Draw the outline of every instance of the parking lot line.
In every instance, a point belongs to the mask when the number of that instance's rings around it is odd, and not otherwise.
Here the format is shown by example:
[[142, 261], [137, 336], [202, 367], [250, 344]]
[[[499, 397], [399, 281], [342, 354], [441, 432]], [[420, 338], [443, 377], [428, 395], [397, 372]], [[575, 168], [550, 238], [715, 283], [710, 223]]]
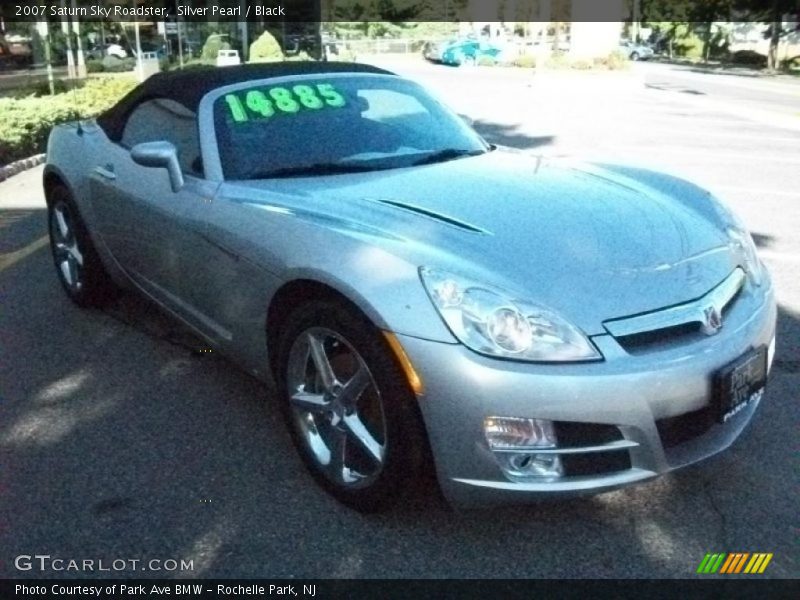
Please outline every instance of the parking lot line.
[[758, 254], [762, 259], [770, 261], [800, 263], [800, 253], [792, 253], [778, 252], [767, 250], [759, 250]]
[[49, 244], [49, 240], [48, 236], [44, 236], [20, 249], [6, 254], [0, 254], [0, 271], [4, 270]]
[[[647, 148], [648, 152], [656, 154], [678, 154], [683, 156], [702, 157], [717, 162], [724, 160], [739, 160], [747, 162], [761, 162], [795, 164], [800, 164], [800, 157], [759, 153], [712, 152], [707, 148], [701, 148], [697, 149], [693, 148], [676, 146], [667, 146], [661, 145]], [[620, 151], [641, 152], [643, 148], [635, 146], [627, 145], [618, 145], [614, 147]]]
[[727, 185], [714, 185], [714, 189], [722, 191], [747, 194], [762, 195], [772, 196], [793, 197], [800, 198], [800, 191], [773, 190], [769, 189], [746, 187]]
[[[619, 129], [623, 130], [627, 129], [641, 132], [642, 122], [647, 121], [647, 135], [660, 135], [665, 133], [669, 135], [685, 135], [689, 133], [697, 134], [697, 124], [694, 120], [690, 123], [682, 123], [679, 118], [671, 119], [661, 123], [653, 123], [659, 119], [644, 117], [636, 121], [636, 116], [630, 116], [630, 122], [622, 124]], [[727, 131], [710, 131], [704, 130], [699, 137], [703, 139], [715, 138], [722, 139], [738, 139], [751, 141], [754, 135], [758, 135], [759, 142], [767, 142], [789, 144], [800, 146], [800, 135], [786, 136], [776, 136], [762, 135], [760, 130], [755, 132], [746, 129], [736, 128], [739, 130]]]

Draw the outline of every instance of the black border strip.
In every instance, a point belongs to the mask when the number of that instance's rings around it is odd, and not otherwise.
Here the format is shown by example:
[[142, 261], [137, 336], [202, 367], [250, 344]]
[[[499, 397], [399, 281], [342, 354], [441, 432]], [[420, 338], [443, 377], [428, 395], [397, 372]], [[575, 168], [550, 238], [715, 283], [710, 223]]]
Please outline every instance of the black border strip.
[[700, 579], [646, 580], [412, 580], [248, 579], [236, 580], [192, 579], [182, 580], [78, 579], [0, 580], [0, 595], [3, 599], [118, 598], [138, 599], [153, 598], [301, 598], [305, 600], [323, 600], [345, 598], [379, 598], [383, 600], [470, 598], [495, 598], [529, 600], [533, 598], [552, 598], [582, 600], [594, 597], [624, 598], [653, 600], [681, 598], [737, 599], [767, 597], [771, 600], [800, 597], [798, 580], [755, 579], [750, 576], [715, 576]]
[[[501, 22], [625, 21], [635, 17], [644, 22], [675, 21], [701, 23], [719, 21], [774, 23], [777, 15], [790, 21], [800, 21], [800, 0], [639, 0], [635, 3], [629, 0], [382, 0], [378, 2], [363, 0], [4, 0], [0, 6], [0, 18], [7, 22], [41, 20], [42, 14], [55, 23], [61, 19], [59, 11], [62, 4], [80, 9], [80, 21], [123, 20], [157, 21], [162, 20], [204, 21], [301, 22], [371, 21], [412, 22], [460, 21]], [[128, 10], [135, 5], [144, 10], [139, 18], [114, 11], [116, 7]]]

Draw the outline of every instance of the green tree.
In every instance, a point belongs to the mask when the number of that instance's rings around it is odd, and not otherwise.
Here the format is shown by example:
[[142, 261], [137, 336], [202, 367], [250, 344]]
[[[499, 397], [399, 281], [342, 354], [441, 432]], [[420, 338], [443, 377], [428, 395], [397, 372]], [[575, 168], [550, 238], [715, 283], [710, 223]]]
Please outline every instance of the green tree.
[[249, 58], [250, 62], [279, 62], [285, 58], [280, 45], [272, 34], [265, 30], [250, 46], [249, 53]]
[[735, 7], [739, 10], [747, 11], [754, 20], [768, 26], [765, 35], [769, 40], [769, 46], [767, 58], [767, 68], [774, 71], [779, 67], [778, 54], [779, 45], [782, 38], [793, 32], [795, 28], [784, 27], [784, 16], [797, 15], [798, 6], [796, 0], [771, 0], [767, 2], [763, 0], [735, 0]]
[[671, 55], [674, 47], [682, 48], [684, 55], [697, 45], [699, 40], [700, 48], [699, 55], [705, 60], [709, 59], [714, 43], [724, 43], [714, 22], [726, 22], [731, 20], [731, 14], [735, 0], [642, 0], [642, 13], [643, 19], [654, 25], [668, 41]]
[[224, 40], [222, 34], [212, 33], [208, 37], [203, 47], [201, 57], [204, 62], [215, 62], [219, 51], [225, 49], [230, 49], [230, 44]]

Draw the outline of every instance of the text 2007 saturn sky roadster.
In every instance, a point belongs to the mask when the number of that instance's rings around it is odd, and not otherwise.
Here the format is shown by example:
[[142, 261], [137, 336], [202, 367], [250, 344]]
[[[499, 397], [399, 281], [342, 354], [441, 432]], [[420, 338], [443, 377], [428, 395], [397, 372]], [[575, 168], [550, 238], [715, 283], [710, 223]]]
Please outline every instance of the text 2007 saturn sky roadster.
[[120, 286], [139, 290], [257, 378], [276, 381], [279, 404], [298, 450], [313, 477], [341, 502], [363, 511], [384, 509], [432, 468], [446, 499], [463, 506], [600, 492], [644, 481], [726, 449], [747, 425], [761, 401], [774, 350], [776, 307], [771, 280], [741, 222], [716, 197], [684, 180], [634, 167], [561, 164], [491, 146], [420, 85], [375, 67], [342, 63], [285, 63], [169, 73], [150, 78], [96, 120], [56, 127], [50, 138], [44, 180], [55, 269], [66, 292], [79, 306], [103, 303]]

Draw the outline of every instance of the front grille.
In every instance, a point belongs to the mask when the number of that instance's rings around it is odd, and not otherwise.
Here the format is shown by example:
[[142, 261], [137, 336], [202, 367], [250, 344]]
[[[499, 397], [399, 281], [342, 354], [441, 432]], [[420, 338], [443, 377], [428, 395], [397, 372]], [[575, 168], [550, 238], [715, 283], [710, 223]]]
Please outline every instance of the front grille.
[[706, 433], [713, 425], [715, 421], [710, 406], [684, 415], [662, 419], [656, 421], [656, 426], [665, 449], [669, 449], [694, 439]]
[[603, 452], [580, 454], [566, 454], [561, 456], [561, 459], [565, 476], [586, 476], [607, 474], [630, 469], [631, 465], [630, 455], [628, 451], [622, 450], [623, 451]]
[[614, 319], [604, 322], [604, 326], [626, 352], [634, 355], [668, 348], [672, 346], [693, 342], [705, 338], [704, 329], [708, 327], [710, 319], [708, 311], [712, 309], [719, 312], [725, 320], [740, 294], [746, 280], [746, 276], [741, 268], [736, 268], [729, 276], [713, 289], [702, 297], [687, 303], [669, 307], [659, 310], [620, 319]]
[[700, 323], [692, 322], [651, 331], [622, 336], [616, 338], [618, 343], [622, 346], [625, 351], [634, 354], [652, 351], [657, 348], [662, 348], [669, 345], [692, 341], [691, 338], [698, 338], [702, 335]]
[[611, 425], [576, 422], [556, 421], [554, 425], [559, 447], [567, 447], [596, 446], [624, 439], [618, 427]]

